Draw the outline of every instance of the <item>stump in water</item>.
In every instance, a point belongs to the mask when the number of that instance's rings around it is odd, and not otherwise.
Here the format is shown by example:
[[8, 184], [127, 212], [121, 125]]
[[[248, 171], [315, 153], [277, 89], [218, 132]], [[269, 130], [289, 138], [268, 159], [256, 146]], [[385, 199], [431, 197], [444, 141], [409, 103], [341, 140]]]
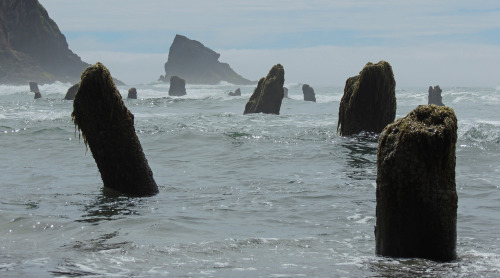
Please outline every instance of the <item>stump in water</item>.
[[433, 105], [421, 105], [404, 117], [387, 126], [380, 135], [377, 159], [376, 220], [375, 236], [376, 240], [376, 254], [393, 257], [416, 257], [429, 259], [437, 261], [450, 261], [456, 259], [456, 229], [458, 196], [456, 192], [455, 175], [455, 152], [457, 136], [457, 120], [453, 110], [445, 106], [440, 107]]
[[97, 165], [105, 187], [110, 188], [125, 194], [133, 196], [151, 196], [158, 193], [158, 189], [138, 138], [135, 132], [133, 115], [125, 106], [121, 96], [117, 89], [107, 68], [101, 62], [89, 67], [83, 72], [79, 89], [74, 100], [72, 117], [75, 124], [81, 132], [86, 146], [89, 146]]
[[428, 104], [434, 104], [440, 106], [444, 106], [443, 101], [442, 103], [442, 98], [441, 94], [442, 92], [441, 88], [438, 85], [433, 88], [432, 86], [429, 86], [428, 95]]
[[284, 96], [284, 91], [283, 87], [284, 83], [284, 70], [282, 64], [278, 64], [273, 66], [266, 77], [260, 79], [257, 86], [245, 107], [244, 114], [253, 113], [260, 113], [275, 114], [279, 115], [282, 100]]
[[29, 82], [30, 90], [30, 91], [34, 93], [34, 99], [37, 99], [42, 97], [42, 96], [39, 90], [37, 82]]
[[339, 109], [339, 117], [337, 131], [340, 131], [340, 135], [346, 136], [360, 133], [361, 131], [380, 133], [386, 125], [394, 121], [396, 112], [395, 81], [391, 65], [385, 61], [381, 61], [376, 64], [367, 63], [358, 76], [351, 77], [347, 79]]

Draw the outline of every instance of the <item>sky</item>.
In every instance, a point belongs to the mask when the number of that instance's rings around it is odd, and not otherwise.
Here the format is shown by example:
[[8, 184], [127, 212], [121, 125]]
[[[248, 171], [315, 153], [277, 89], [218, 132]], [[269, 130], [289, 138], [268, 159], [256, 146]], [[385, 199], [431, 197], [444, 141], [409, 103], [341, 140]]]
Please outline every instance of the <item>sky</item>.
[[445, 0], [436, 1], [418, 0], [307, 0], [220, 0], [216, 1], [198, 0], [167, 1], [163, 0], [39, 0], [65, 36], [71, 50], [88, 63], [101, 62], [108, 67], [112, 75], [130, 85], [155, 82], [164, 72], [164, 65], [167, 60], [169, 48], [176, 34], [180, 34], [203, 43], [207, 47], [221, 54], [219, 61], [227, 63], [239, 74], [250, 80], [257, 80], [265, 76], [273, 65], [281, 63], [285, 70], [285, 83], [306, 83], [312, 86], [344, 86], [347, 78], [357, 75], [367, 62], [387, 61], [392, 65], [397, 87], [425, 87], [437, 85], [444, 87], [462, 86], [481, 87], [500, 87], [500, 0], [485, 1]]

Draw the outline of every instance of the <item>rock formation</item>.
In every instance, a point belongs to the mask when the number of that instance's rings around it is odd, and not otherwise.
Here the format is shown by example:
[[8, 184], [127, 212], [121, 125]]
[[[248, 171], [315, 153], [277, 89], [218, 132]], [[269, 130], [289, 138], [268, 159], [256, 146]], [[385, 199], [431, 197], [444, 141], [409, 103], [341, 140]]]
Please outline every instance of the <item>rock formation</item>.
[[429, 259], [437, 261], [450, 261], [456, 258], [456, 244], [457, 198], [455, 179], [455, 154], [457, 135], [457, 120], [454, 112], [451, 108], [432, 105], [421, 105], [404, 117], [387, 126], [380, 135], [377, 158], [376, 221], [376, 253], [383, 256], [400, 257], [416, 257]]
[[68, 89], [64, 99], [67, 100], [74, 100], [76, 94], [79, 88], [80, 83], [76, 83]]
[[50, 17], [42, 5], [36, 0], [1, 0], [0, 5], [0, 84], [23, 84], [31, 80], [44, 83], [51, 82], [58, 80], [64, 82], [73, 82], [79, 79], [81, 73], [89, 64], [85, 63], [69, 49], [65, 37], [60, 31], [57, 25]]
[[184, 79], [180, 78], [177, 76], [172, 76], [170, 79], [169, 96], [181, 96], [186, 95], [186, 89], [185, 87], [186, 83]]
[[168, 56], [168, 60], [165, 64], [165, 76], [161, 76], [160, 81], [169, 82], [171, 76], [178, 76], [184, 79], [189, 84], [218, 84], [223, 81], [239, 85], [247, 85], [256, 83], [239, 76], [228, 64], [217, 61], [221, 55], [206, 47], [201, 43], [195, 40], [191, 40], [184, 36], [178, 35], [177, 34], [170, 48]]
[[442, 97], [441, 95], [442, 91], [439, 86], [440, 85], [438, 85], [433, 88], [431, 87], [433, 86], [429, 86], [428, 95], [428, 104], [434, 104], [440, 106], [444, 106], [443, 102], [442, 101]]
[[284, 87], [283, 90], [284, 88], [284, 98], [288, 98], [288, 88]]
[[315, 94], [314, 89], [307, 84], [303, 84], [302, 88], [304, 99], [304, 101], [311, 101], [316, 102]]
[[34, 93], [34, 99], [37, 99], [42, 97], [40, 91], [38, 87], [38, 84], [35, 82], [29, 82], [30, 89], [31, 90], [29, 91]]
[[244, 114], [251, 113], [256, 113], [279, 114], [282, 101], [284, 94], [283, 83], [284, 85], [284, 67], [280, 64], [273, 66], [266, 77], [260, 79], [257, 86], [245, 107]]
[[236, 92], [231, 92], [227, 95], [232, 96], [241, 96], [241, 92], [240, 88], [239, 88], [234, 91]]
[[395, 82], [392, 68], [388, 62], [382, 60], [376, 64], [367, 63], [362, 70], [359, 75], [347, 79], [339, 109], [339, 117], [337, 131], [338, 132], [340, 128], [340, 135], [347, 136], [360, 133], [362, 131], [380, 133], [386, 125], [394, 121], [396, 112]]
[[134, 128], [134, 116], [125, 106], [121, 96], [117, 89], [107, 68], [100, 63], [96, 63], [85, 70], [82, 74], [80, 85], [73, 104], [72, 118], [76, 126], [81, 131], [85, 145], [89, 146], [97, 165], [105, 187], [112, 189], [131, 196], [151, 196], [158, 193], [158, 189], [152, 173]]
[[130, 99], [137, 99], [137, 92], [136, 88], [131, 88], [128, 90], [128, 94], [127, 98]]

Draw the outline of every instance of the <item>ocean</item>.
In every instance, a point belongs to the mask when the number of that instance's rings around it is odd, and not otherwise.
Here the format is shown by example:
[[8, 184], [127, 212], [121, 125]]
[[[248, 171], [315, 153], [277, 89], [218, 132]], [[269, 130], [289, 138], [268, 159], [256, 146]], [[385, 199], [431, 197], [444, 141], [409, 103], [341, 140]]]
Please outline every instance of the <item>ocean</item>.
[[[342, 137], [337, 134], [338, 110], [344, 87], [314, 87], [317, 103], [303, 101], [301, 84], [287, 84], [290, 98], [283, 100], [280, 115], [253, 114], [243, 115], [245, 105], [255, 87], [224, 84], [214, 86], [188, 85], [186, 97], [168, 97], [168, 84], [137, 85], [138, 100], [125, 99], [129, 87], [119, 87], [127, 107], [135, 115], [135, 128], [160, 191], [158, 195], [146, 198], [116, 197], [103, 194], [103, 184], [93, 158], [71, 120], [72, 101], [62, 100], [71, 84], [56, 83], [39, 86], [43, 97], [35, 100], [28, 86], [0, 86], [0, 193], [0, 277], [500, 277], [500, 115], [500, 88], [443, 88], [443, 102], [455, 110], [458, 120], [456, 183], [458, 195], [457, 261], [440, 263], [422, 259], [394, 259], [375, 255], [376, 157], [378, 137], [371, 135]], [[397, 118], [402, 117], [419, 105], [427, 103], [427, 87], [418, 88], [396, 88]], [[242, 97], [231, 97], [226, 94], [240, 87]]]

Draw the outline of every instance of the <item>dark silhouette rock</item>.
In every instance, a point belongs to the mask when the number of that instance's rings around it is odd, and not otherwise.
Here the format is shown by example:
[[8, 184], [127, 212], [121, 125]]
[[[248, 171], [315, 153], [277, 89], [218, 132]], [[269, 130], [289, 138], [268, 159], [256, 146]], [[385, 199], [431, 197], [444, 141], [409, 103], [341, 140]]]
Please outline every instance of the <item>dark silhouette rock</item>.
[[244, 114], [253, 113], [279, 114], [282, 101], [284, 94], [283, 83], [284, 85], [284, 70], [282, 64], [278, 64], [273, 66], [266, 77], [260, 79], [257, 86], [245, 107]]
[[392, 68], [388, 62], [381, 61], [376, 64], [367, 63], [358, 76], [351, 77], [347, 79], [339, 109], [339, 117], [337, 131], [338, 133], [340, 129], [340, 135], [347, 136], [359, 133], [363, 131], [367, 132], [380, 133], [386, 125], [394, 121], [396, 112], [395, 82]]
[[151, 196], [158, 193], [158, 188], [134, 128], [134, 116], [125, 106], [121, 96], [117, 89], [107, 68], [100, 62], [83, 71], [79, 89], [74, 99], [72, 117], [75, 124], [81, 132], [86, 146], [90, 147], [103, 181], [105, 187], [132, 196]]
[[34, 92], [34, 99], [37, 99], [42, 97], [41, 93], [39, 92]]
[[51, 19], [43, 6], [36, 0], [2, 0], [0, 4], [0, 60], [2, 64], [2, 74], [0, 74], [0, 83], [8, 83], [17, 84], [33, 80], [44, 83], [52, 82], [58, 80], [64, 82], [74, 82], [79, 79], [81, 73], [89, 64], [82, 61], [80, 57], [73, 53], [69, 48], [65, 37], [60, 31], [56, 23]]
[[234, 91], [236, 92], [231, 92], [227, 95], [232, 96], [241, 96], [241, 92], [240, 88], [239, 88]]
[[288, 88], [284, 87], [283, 90], [284, 88], [284, 98], [288, 98]]
[[30, 90], [30, 91], [34, 93], [34, 99], [37, 99], [42, 97], [42, 96], [38, 87], [38, 86], [37, 82], [29, 82]]
[[304, 101], [311, 101], [316, 102], [315, 94], [314, 89], [307, 84], [303, 84], [302, 88], [304, 99]]
[[74, 100], [75, 96], [78, 91], [80, 83], [76, 83], [68, 89], [64, 99], [67, 100]]
[[376, 238], [376, 253], [383, 256], [398, 257], [416, 257], [429, 259], [437, 261], [450, 261], [456, 259], [456, 244], [457, 198], [455, 179], [455, 167], [456, 163], [455, 154], [457, 135], [457, 120], [454, 112], [451, 108], [432, 105], [421, 105], [404, 117], [387, 126], [380, 135], [377, 159], [376, 222], [375, 234]]
[[228, 64], [217, 61], [221, 55], [206, 47], [201, 43], [195, 40], [191, 40], [184, 36], [176, 35], [169, 51], [168, 60], [165, 64], [165, 76], [159, 78], [164, 82], [168, 82], [172, 76], [179, 76], [186, 80], [187, 84], [218, 84], [223, 81], [239, 85], [244, 85], [255, 84], [255, 82], [246, 79], [237, 74]]
[[137, 99], [137, 92], [136, 88], [131, 88], [128, 90], [128, 94], [127, 98], [130, 99]]
[[170, 79], [169, 96], [182, 96], [187, 94], [185, 86], [186, 84], [185, 80], [177, 76], [172, 76]]
[[443, 102], [442, 101], [442, 97], [441, 95], [442, 91], [439, 86], [440, 85], [438, 85], [433, 88], [431, 87], [433, 86], [429, 86], [428, 97], [428, 104], [434, 104], [440, 106], [444, 106]]

